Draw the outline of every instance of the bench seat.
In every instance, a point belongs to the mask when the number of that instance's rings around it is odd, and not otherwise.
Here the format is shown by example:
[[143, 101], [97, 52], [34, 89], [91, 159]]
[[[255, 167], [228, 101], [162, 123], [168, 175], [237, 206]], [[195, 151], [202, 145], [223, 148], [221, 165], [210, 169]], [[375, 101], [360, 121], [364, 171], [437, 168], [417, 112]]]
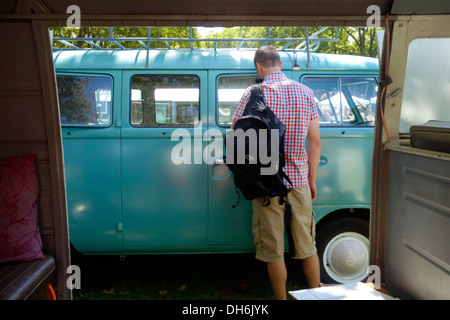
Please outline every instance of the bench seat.
[[55, 261], [53, 257], [47, 255], [42, 259], [25, 262], [13, 262], [0, 264], [0, 300], [47, 300], [49, 284], [52, 272], [55, 270]]

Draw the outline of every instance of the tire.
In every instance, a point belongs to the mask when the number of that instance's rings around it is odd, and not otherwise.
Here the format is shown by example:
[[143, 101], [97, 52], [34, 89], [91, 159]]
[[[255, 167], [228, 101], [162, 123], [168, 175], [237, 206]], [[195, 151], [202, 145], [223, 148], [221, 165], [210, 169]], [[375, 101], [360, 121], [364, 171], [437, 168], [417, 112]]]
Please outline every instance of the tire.
[[354, 217], [343, 217], [328, 223], [319, 230], [316, 237], [317, 249], [320, 261], [321, 275], [321, 282], [326, 283], [349, 283], [362, 281], [368, 276], [367, 269], [369, 265], [369, 223], [366, 219]]

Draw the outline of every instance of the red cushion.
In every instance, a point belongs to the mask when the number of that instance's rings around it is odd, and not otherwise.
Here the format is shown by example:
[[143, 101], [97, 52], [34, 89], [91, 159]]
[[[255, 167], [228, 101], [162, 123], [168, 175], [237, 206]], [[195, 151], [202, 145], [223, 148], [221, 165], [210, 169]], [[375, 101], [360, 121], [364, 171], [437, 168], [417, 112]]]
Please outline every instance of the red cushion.
[[16, 261], [27, 261], [44, 258], [42, 251], [42, 245], [41, 238], [37, 222], [37, 212], [38, 184], [34, 159], [34, 155], [22, 156], [0, 159], [0, 263]]

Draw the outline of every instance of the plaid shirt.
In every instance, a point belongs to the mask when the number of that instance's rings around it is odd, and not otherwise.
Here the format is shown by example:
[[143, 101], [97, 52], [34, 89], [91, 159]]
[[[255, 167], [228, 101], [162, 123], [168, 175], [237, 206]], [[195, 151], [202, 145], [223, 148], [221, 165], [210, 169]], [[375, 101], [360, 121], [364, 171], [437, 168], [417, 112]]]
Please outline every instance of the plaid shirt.
[[[266, 76], [262, 83], [263, 91], [266, 103], [282, 122], [286, 126], [285, 141], [284, 140], [286, 159], [286, 165], [283, 169], [293, 183], [293, 187], [300, 187], [308, 184], [308, 160], [305, 145], [306, 138], [308, 131], [310, 121], [319, 117], [314, 102], [314, 95], [311, 89], [297, 82], [287, 78], [282, 72], [275, 72]], [[250, 98], [251, 92], [250, 88], [247, 88], [240, 101], [233, 118], [234, 121], [241, 117], [246, 105]]]

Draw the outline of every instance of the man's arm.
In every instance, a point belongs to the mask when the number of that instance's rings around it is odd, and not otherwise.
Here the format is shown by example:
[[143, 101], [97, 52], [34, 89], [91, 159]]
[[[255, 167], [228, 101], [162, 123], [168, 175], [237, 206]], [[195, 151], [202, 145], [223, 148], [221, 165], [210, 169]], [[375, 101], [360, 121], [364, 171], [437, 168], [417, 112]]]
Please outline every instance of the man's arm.
[[315, 201], [317, 194], [316, 183], [316, 179], [317, 173], [321, 152], [321, 146], [319, 124], [319, 120], [314, 118], [310, 123], [307, 136], [308, 142], [308, 163], [309, 169], [308, 178], [311, 191], [312, 200]]

